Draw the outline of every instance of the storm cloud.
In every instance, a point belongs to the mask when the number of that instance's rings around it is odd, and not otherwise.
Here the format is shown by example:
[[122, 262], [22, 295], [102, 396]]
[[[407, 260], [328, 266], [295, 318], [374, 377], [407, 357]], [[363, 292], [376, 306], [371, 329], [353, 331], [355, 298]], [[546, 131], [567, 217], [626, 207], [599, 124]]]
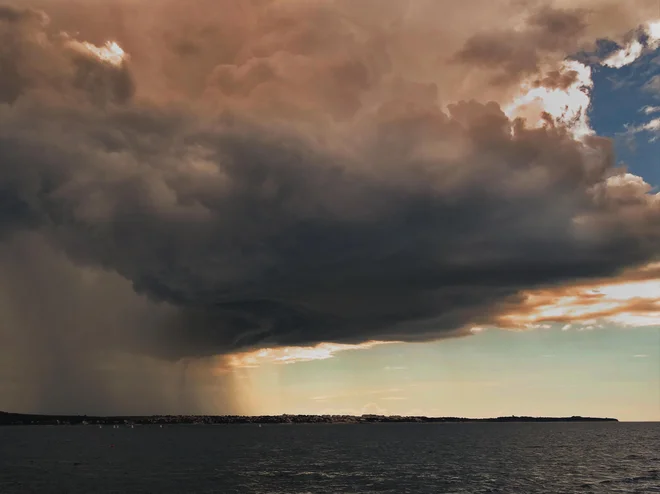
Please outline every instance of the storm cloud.
[[[139, 1], [119, 5], [115, 31], [91, 22], [79, 26], [80, 35], [63, 33], [80, 14], [63, 6], [50, 19], [42, 11], [0, 6], [0, 241], [9, 246], [26, 235], [48, 252], [66, 259], [72, 269], [100, 273], [124, 287], [84, 303], [84, 292], [71, 292], [63, 306], [82, 315], [58, 321], [60, 302], [50, 316], [20, 325], [44, 327], [72, 342], [62, 354], [77, 353], [76, 341], [87, 351], [109, 347], [173, 361], [269, 346], [378, 340], [423, 341], [467, 334], [471, 326], [491, 323], [521, 302], [521, 291], [609, 275], [656, 259], [660, 249], [660, 202], [643, 181], [616, 167], [611, 141], [595, 136], [576, 138], [569, 127], [552, 122], [540, 129], [510, 118], [500, 109], [522, 76], [536, 77], [538, 85], [561, 88], [572, 83], [575, 74], [553, 71], [544, 80], [541, 71], [547, 52], [567, 56], [591, 35], [588, 11], [529, 5], [521, 40], [507, 40], [506, 26], [489, 29], [483, 18], [467, 33], [428, 24], [428, 11], [437, 12], [437, 2], [380, 2], [376, 21], [351, 2], [245, 1], [223, 13], [207, 2], [177, 16], [175, 4], [167, 2], [156, 16], [161, 22], [133, 29], [127, 12], [141, 19]], [[89, 49], [88, 38], [98, 45], [115, 38], [127, 52], [122, 60], [110, 60]], [[35, 294], [28, 311], [45, 313], [59, 286], [37, 282], [46, 294]], [[507, 78], [467, 80], [474, 70], [487, 74], [494, 62]], [[70, 339], [81, 329], [90, 339]], [[447, 5], [447, 14], [468, 21]], [[103, 4], [82, 11], [99, 13]], [[518, 1], [503, 10], [522, 9]], [[495, 101], [484, 101], [480, 89]]]

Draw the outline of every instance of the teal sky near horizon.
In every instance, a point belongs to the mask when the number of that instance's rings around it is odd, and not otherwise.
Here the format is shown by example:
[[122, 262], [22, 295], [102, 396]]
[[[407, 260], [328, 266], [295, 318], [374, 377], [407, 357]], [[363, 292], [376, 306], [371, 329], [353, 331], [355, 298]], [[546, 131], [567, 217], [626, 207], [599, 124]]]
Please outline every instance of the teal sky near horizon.
[[472, 336], [429, 343], [384, 345], [369, 349], [339, 352], [333, 358], [285, 365], [267, 364], [257, 368], [235, 370], [259, 397], [252, 413], [350, 414], [375, 413], [385, 414], [481, 417], [509, 415], [556, 416], [578, 415], [615, 417], [627, 421], [660, 421], [660, 327], [630, 329], [610, 328], [591, 330], [540, 329], [522, 332], [487, 330]]

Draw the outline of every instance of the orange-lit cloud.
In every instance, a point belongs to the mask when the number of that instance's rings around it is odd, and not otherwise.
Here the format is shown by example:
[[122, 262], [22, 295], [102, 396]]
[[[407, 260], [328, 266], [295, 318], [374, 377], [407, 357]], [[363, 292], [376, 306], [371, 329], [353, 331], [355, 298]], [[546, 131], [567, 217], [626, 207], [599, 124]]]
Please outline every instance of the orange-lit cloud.
[[[531, 291], [522, 294], [522, 302], [509, 312], [497, 317], [495, 325], [503, 329], [528, 330], [551, 328], [553, 324], [560, 324], [565, 329], [592, 329], [609, 325], [632, 327], [660, 326], [660, 263], [654, 263], [625, 273], [619, 278]], [[348, 344], [322, 343], [314, 346], [270, 348], [230, 355], [225, 358], [228, 369], [255, 368], [268, 364], [289, 364], [330, 359], [340, 352], [372, 349], [376, 346], [400, 342], [371, 341], [363, 344]], [[386, 371], [407, 371], [407, 366], [385, 366]], [[487, 328], [480, 326], [470, 327], [470, 332], [476, 334]], [[326, 401], [333, 397], [321, 396], [314, 400]], [[404, 399], [395, 395], [387, 399], [393, 400]], [[391, 392], [399, 390], [386, 390]]]
[[525, 292], [524, 302], [514, 310], [498, 318], [498, 326], [503, 328], [518, 329], [529, 329], [551, 324], [562, 324], [567, 329], [573, 326], [591, 328], [606, 324], [627, 327], [639, 327], [660, 325], [660, 266], [653, 264], [628, 272], [619, 279]]

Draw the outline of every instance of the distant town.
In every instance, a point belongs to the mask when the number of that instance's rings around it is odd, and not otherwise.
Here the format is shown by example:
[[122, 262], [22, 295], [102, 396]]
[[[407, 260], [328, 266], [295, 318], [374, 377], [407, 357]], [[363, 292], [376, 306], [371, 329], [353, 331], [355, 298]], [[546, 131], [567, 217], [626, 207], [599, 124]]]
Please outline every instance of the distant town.
[[173, 425], [184, 424], [193, 425], [272, 424], [362, 424], [385, 423], [427, 423], [512, 422], [619, 422], [614, 418], [600, 418], [575, 416], [569, 417], [541, 417], [511, 416], [492, 418], [434, 417], [416, 416], [403, 416], [363, 415], [359, 416], [345, 415], [289, 415], [263, 416], [232, 416], [182, 415], [124, 416], [49, 415], [23, 414], [0, 412], [0, 425], [126, 425], [130, 426], [141, 425]]

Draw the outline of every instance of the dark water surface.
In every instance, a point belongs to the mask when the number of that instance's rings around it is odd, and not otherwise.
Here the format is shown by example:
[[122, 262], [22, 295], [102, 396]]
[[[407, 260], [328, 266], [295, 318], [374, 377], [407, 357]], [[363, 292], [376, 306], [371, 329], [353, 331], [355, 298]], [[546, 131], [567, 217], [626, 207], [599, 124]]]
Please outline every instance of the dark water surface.
[[0, 493], [322, 493], [558, 493], [660, 493], [660, 424], [602, 423], [512, 423], [470, 424], [420, 424], [228, 426], [148, 426], [114, 429], [109, 426], [40, 426], [0, 427]]

